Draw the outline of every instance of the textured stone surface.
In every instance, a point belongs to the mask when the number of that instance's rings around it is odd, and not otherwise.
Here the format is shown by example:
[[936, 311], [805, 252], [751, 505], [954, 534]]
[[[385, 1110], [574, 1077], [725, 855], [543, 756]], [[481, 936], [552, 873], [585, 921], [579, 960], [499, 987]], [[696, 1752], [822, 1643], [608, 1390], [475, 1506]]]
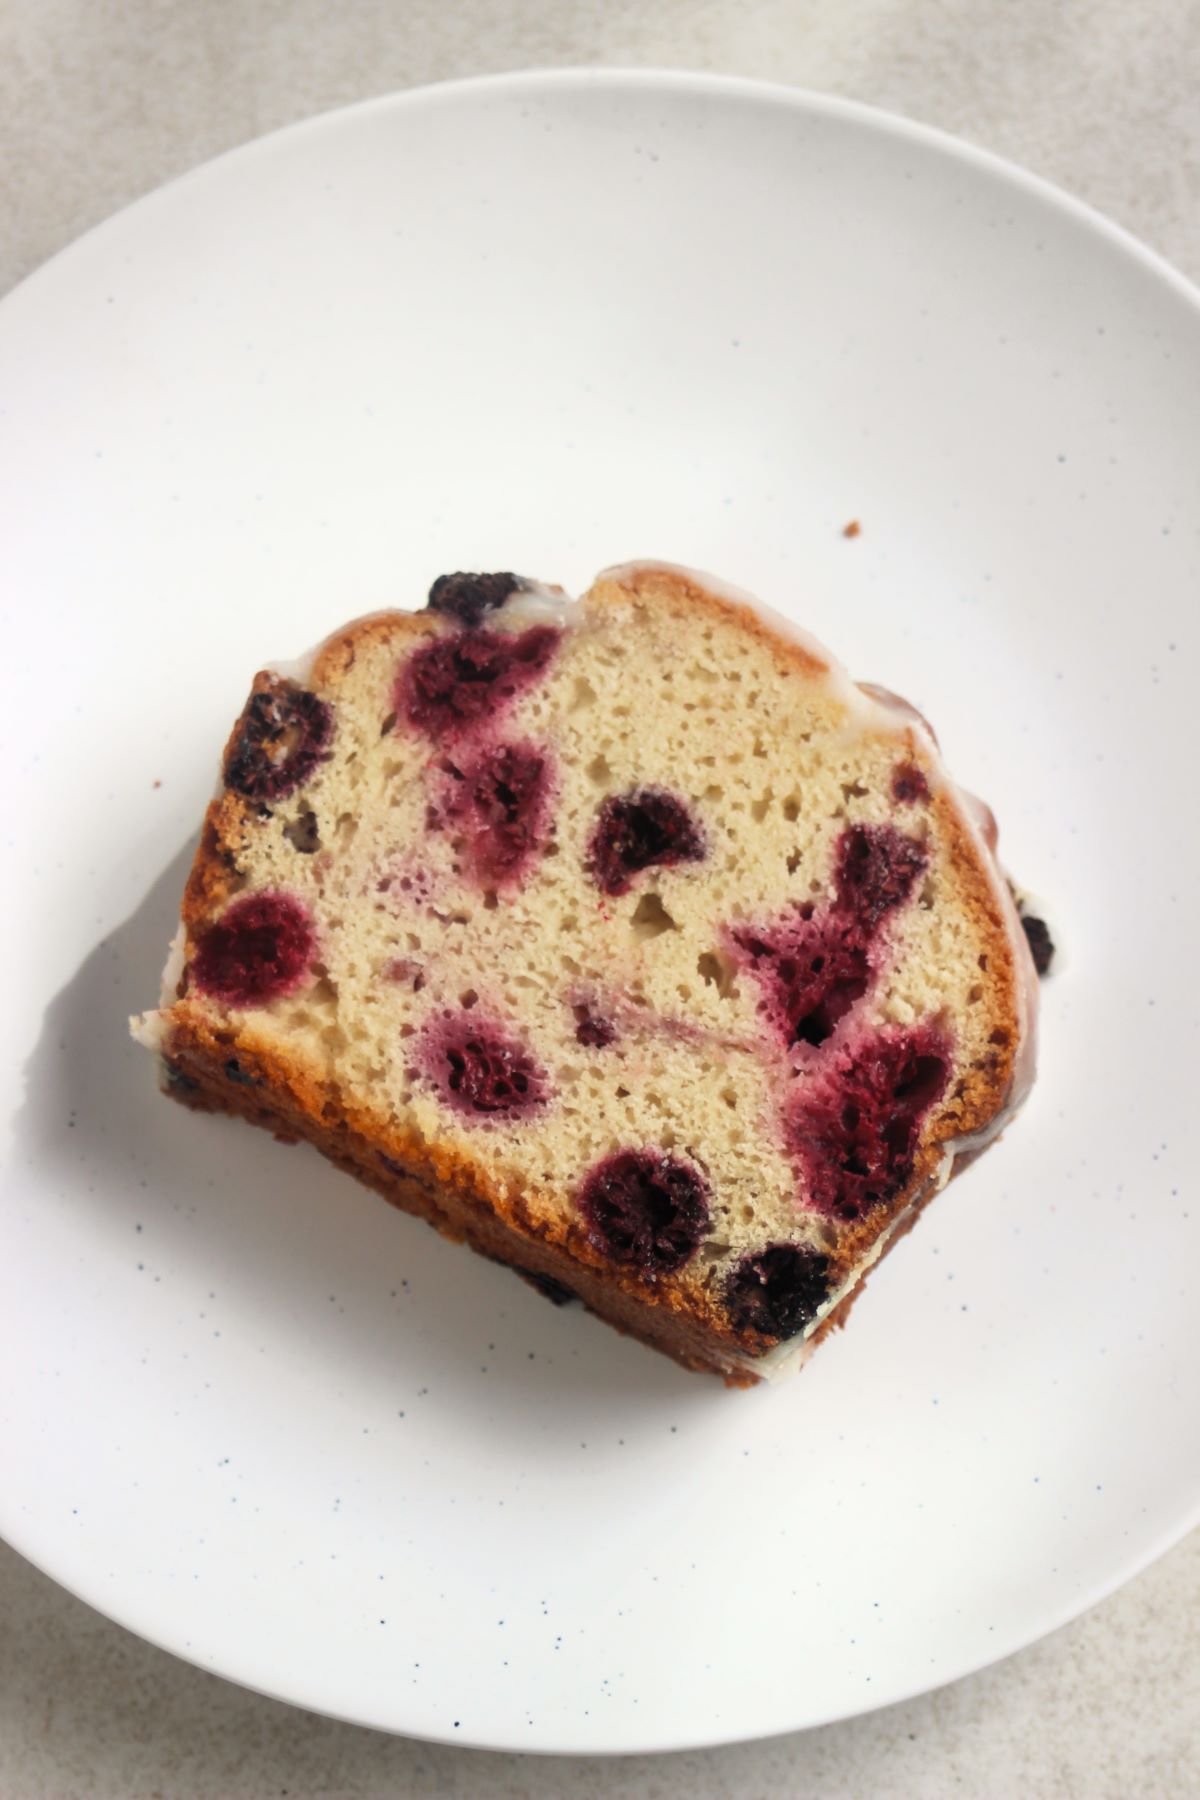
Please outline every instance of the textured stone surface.
[[0, 1545], [0, 1793], [8, 1800], [358, 1800], [435, 1796], [490, 1800], [755, 1800], [769, 1796], [904, 1800], [1184, 1800], [1200, 1792], [1200, 1661], [1195, 1648], [1195, 1617], [1200, 1594], [1200, 1536], [1196, 1535], [1095, 1611], [1017, 1657], [932, 1695], [852, 1721], [767, 1741], [671, 1756], [606, 1759], [515, 1756], [426, 1745], [323, 1719], [256, 1696], [178, 1661], [105, 1621]]
[[[1018, 160], [1092, 202], [1200, 279], [1200, 3], [1184, 0], [1049, 7], [1041, 0], [842, 0], [827, 6], [791, 0], [559, 0], [444, 0], [444, 4], [307, 0], [7, 0], [0, 17], [0, 292], [119, 206], [211, 155], [312, 112], [417, 82], [541, 63], [671, 64], [767, 77], [848, 95], [921, 118]], [[440, 1795], [568, 1800], [784, 1796], [1066, 1796], [1100, 1800], [1200, 1794], [1199, 1536], [1195, 1536], [1092, 1613], [999, 1667], [889, 1711], [802, 1735], [693, 1755], [618, 1760], [531, 1759], [428, 1747], [316, 1718], [231, 1687], [132, 1638], [0, 1548], [0, 1793], [4, 1800], [235, 1800], [287, 1794], [294, 1800]]]
[[998, 7], [989, 0], [839, 0], [835, 6], [787, 0], [610, 0], [444, 1], [362, 0], [337, 8], [322, 0], [8, 0], [0, 12], [0, 198], [7, 230], [0, 239], [0, 291], [116, 208], [216, 153], [316, 111], [412, 84], [516, 67], [578, 63], [684, 66], [761, 77], [827, 90], [903, 112], [995, 150], [1064, 185], [1142, 236], [1195, 278], [1200, 274], [1200, 113], [1194, 99], [1200, 58], [1200, 9], [1195, 0], [1101, 0], [1086, 9], [1019, 0]]

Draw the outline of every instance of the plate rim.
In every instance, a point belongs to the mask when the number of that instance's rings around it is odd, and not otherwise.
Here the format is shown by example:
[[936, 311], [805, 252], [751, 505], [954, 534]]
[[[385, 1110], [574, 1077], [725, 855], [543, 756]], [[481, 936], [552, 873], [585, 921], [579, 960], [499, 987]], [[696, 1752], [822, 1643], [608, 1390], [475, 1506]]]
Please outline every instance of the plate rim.
[[[809, 116], [841, 120], [874, 134], [919, 145], [1006, 183], [1094, 233], [1183, 301], [1200, 320], [1200, 286], [1127, 227], [1055, 182], [988, 148], [894, 110], [821, 90], [759, 78], [676, 66], [538, 65], [418, 84], [318, 111], [241, 142], [160, 183], [84, 230], [0, 295], [0, 334], [9, 318], [10, 302], [23, 303], [37, 287], [129, 218], [171, 204], [177, 192], [219, 176], [225, 165], [275, 154], [295, 140], [342, 129], [372, 115], [468, 102], [476, 95], [532, 93], [554, 89], [641, 90], [745, 100]], [[771, 1739], [852, 1719], [906, 1702], [975, 1675], [1038, 1643], [1105, 1601], [1200, 1527], [1200, 1490], [1177, 1520], [1123, 1560], [1114, 1560], [1110, 1574], [1041, 1619], [951, 1675], [930, 1681], [922, 1677], [865, 1703], [852, 1701], [818, 1721], [760, 1731], [731, 1731], [727, 1726], [672, 1743], [650, 1734], [613, 1745], [599, 1739], [518, 1743], [515, 1738], [470, 1737], [345, 1711], [312, 1694], [289, 1692], [230, 1668], [238, 1659], [207, 1660], [203, 1647], [184, 1648], [136, 1619], [137, 1608], [95, 1598], [84, 1579], [63, 1579], [28, 1542], [0, 1487], [0, 1537], [28, 1563], [77, 1600], [160, 1651], [257, 1695], [349, 1724], [430, 1743], [531, 1756], [668, 1754]]]
[[89, 247], [94, 237], [143, 209], [151, 209], [190, 184], [202, 182], [231, 160], [269, 154], [284, 141], [338, 127], [353, 118], [520, 87], [652, 88], [743, 98], [853, 122], [863, 128], [924, 145], [997, 176], [1061, 209], [1080, 223], [1086, 224], [1162, 279], [1183, 299], [1200, 312], [1200, 278], [1193, 280], [1129, 228], [1057, 182], [1004, 155], [939, 126], [933, 126], [900, 111], [824, 90], [757, 77], [665, 65], [531, 65], [515, 69], [448, 78], [391, 90], [303, 116], [220, 151], [134, 197], [69, 240], [0, 295], [0, 309], [64, 261]]

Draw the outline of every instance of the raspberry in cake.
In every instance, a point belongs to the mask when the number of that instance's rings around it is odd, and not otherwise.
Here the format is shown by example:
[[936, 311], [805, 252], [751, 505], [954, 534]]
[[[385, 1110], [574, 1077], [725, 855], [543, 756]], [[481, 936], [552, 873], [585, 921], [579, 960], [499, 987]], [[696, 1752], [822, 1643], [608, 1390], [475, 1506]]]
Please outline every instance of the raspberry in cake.
[[231, 738], [184, 900], [181, 934], [161, 1007], [134, 1027], [165, 1058], [169, 1092], [189, 1105], [226, 1110], [313, 1145], [395, 1203], [515, 1270], [559, 1302], [574, 1295], [603, 1318], [690, 1365], [744, 1385], [799, 1361], [844, 1313], [864, 1274], [964, 1160], [1000, 1131], [1032, 1081], [1035, 920], [1023, 931], [978, 808], [952, 785], [925, 722], [882, 689], [857, 687], [816, 642], [709, 578], [646, 562], [606, 571], [579, 602], [512, 573], [441, 576], [422, 610], [378, 614], [338, 631], [297, 675], [259, 674]]

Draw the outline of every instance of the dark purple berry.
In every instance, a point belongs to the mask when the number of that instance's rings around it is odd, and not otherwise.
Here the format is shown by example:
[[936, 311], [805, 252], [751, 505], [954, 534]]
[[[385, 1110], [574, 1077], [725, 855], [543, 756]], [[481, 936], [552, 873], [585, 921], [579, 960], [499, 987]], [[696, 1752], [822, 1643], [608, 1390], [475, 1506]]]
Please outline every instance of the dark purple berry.
[[591, 1169], [580, 1191], [579, 1204], [592, 1245], [617, 1263], [630, 1268], [647, 1280], [676, 1271], [689, 1260], [709, 1230], [708, 1190], [698, 1171], [690, 1164], [654, 1150], [620, 1151]]
[[478, 626], [487, 612], [501, 608], [512, 594], [519, 591], [527, 584], [511, 572], [473, 573], [456, 572], [438, 577], [429, 590], [427, 609], [456, 619], [467, 628]]
[[902, 904], [927, 865], [927, 856], [921, 845], [889, 825], [855, 825], [844, 830], [838, 842], [835, 875], [836, 907], [851, 914], [865, 932], [872, 934], [885, 914]]
[[927, 1023], [907, 1030], [883, 1032], [854, 1050], [844, 1052], [800, 1090], [788, 1122], [789, 1140], [805, 1174], [808, 1205], [825, 1216], [853, 1222], [896, 1196], [911, 1177], [921, 1123], [946, 1090], [951, 1066], [951, 1048], [943, 1030]]
[[218, 921], [200, 934], [191, 967], [192, 980], [201, 992], [231, 1007], [242, 1009], [264, 1005], [295, 990], [305, 978], [315, 950], [315, 934], [308, 911], [298, 899], [279, 892], [259, 892], [235, 900]]
[[409, 656], [398, 675], [395, 699], [396, 711], [412, 725], [433, 737], [460, 736], [486, 718], [493, 717], [546, 671], [562, 635], [557, 628], [543, 624], [519, 633], [496, 632], [483, 629], [455, 633], [428, 641]]
[[424, 1048], [424, 1070], [448, 1106], [467, 1118], [504, 1120], [522, 1117], [545, 1105], [548, 1095], [545, 1075], [529, 1051], [502, 1028], [464, 1016], [438, 1021], [427, 1031]]
[[829, 1295], [829, 1258], [807, 1245], [781, 1242], [741, 1258], [725, 1284], [725, 1300], [732, 1321], [738, 1329], [751, 1329], [782, 1341], [794, 1337], [812, 1320]]
[[683, 862], [703, 859], [704, 843], [700, 828], [683, 799], [661, 789], [645, 788], [624, 796], [611, 796], [603, 802], [591, 836], [588, 854], [588, 870], [603, 892], [613, 897], [627, 892], [638, 872], [652, 866], [673, 866]]
[[1046, 923], [1040, 918], [1032, 915], [1021, 915], [1021, 924], [1029, 946], [1036, 971], [1039, 976], [1046, 974], [1050, 968], [1054, 955], [1055, 947]]
[[910, 804], [929, 798], [930, 791], [927, 779], [923, 771], [915, 764], [910, 761], [897, 765], [892, 774], [891, 785], [892, 796], [899, 804]]
[[855, 826], [847, 828], [838, 839], [835, 867], [835, 898], [819, 909], [806, 905], [765, 926], [735, 926], [728, 935], [763, 992], [761, 1009], [787, 1047], [823, 1045], [867, 991], [872, 979], [870, 947], [884, 917], [906, 899], [927, 862], [922, 846], [889, 826]]
[[574, 1007], [576, 1022], [575, 1038], [581, 1046], [593, 1048], [605, 1048], [615, 1041], [617, 1034], [615, 1026], [609, 1019], [593, 1012], [588, 1004], [582, 1003]]
[[253, 693], [244, 711], [226, 759], [225, 784], [250, 799], [275, 802], [291, 793], [309, 778], [319, 763], [327, 758], [334, 724], [329, 706], [312, 693], [281, 677], [269, 676], [267, 685]]

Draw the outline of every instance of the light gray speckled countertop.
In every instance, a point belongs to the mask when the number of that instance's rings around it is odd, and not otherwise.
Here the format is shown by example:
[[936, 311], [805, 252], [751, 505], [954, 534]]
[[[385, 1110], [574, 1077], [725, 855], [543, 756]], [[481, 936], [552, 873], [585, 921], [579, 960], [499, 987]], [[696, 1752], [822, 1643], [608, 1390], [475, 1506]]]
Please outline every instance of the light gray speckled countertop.
[[[305, 0], [10, 0], [0, 11], [0, 172], [7, 229], [0, 239], [0, 293], [80, 232], [143, 192], [213, 154], [314, 111], [410, 84], [488, 70], [570, 63], [677, 65], [768, 77], [858, 98], [937, 124], [1017, 160], [1094, 203], [1200, 280], [1200, 0], [1099, 0], [1085, 11], [1039, 1], [929, 0], [758, 0], [751, 6], [720, 0], [542, 0], [329, 4]], [[425, 1746], [313, 1717], [234, 1688], [147, 1646], [90, 1611], [0, 1545], [0, 1797], [4, 1800], [193, 1800], [428, 1795], [697, 1797], [738, 1795], [1039, 1796], [1200, 1796], [1200, 1537], [1194, 1536], [1104, 1604], [1019, 1657], [940, 1692], [869, 1717], [793, 1737], [698, 1754], [620, 1760], [534, 1759]]]

